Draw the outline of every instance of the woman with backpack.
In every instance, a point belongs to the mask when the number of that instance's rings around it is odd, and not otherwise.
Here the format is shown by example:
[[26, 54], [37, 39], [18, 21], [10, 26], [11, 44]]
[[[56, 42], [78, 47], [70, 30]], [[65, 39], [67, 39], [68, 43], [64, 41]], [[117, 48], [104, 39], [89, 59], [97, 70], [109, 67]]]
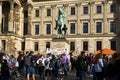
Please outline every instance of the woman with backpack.
[[55, 61], [55, 78], [58, 80], [59, 78], [59, 70], [61, 66], [60, 58], [59, 55], [57, 55]]
[[94, 64], [94, 68], [97, 79], [98, 80], [103, 80], [103, 70], [104, 64], [103, 63], [102, 54], [97, 54], [95, 57]]
[[38, 71], [40, 78], [44, 78], [44, 71], [45, 67], [43, 59], [44, 59], [43, 56], [44, 55], [40, 55], [39, 59], [37, 61], [38, 67]]
[[45, 71], [45, 80], [50, 80], [51, 76], [51, 72], [50, 63], [50, 58], [51, 60], [50, 54], [47, 54], [45, 59], [44, 59]]

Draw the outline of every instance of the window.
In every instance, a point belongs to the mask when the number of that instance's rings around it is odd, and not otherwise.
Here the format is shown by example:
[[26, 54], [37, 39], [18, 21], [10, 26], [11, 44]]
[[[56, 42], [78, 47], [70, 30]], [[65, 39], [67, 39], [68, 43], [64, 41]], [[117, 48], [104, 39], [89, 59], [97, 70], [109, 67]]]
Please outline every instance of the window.
[[111, 41], [111, 48], [112, 50], [116, 50], [116, 41]]
[[4, 22], [2, 18], [2, 22], [1, 26], [2, 24], [1, 29], [1, 33], [4, 33], [4, 26], [3, 28]]
[[49, 48], [50, 48], [50, 42], [46, 42], [46, 49]]
[[75, 23], [70, 23], [70, 32], [71, 34], [75, 34]]
[[2, 40], [2, 50], [5, 51], [6, 49], [6, 40]]
[[28, 24], [26, 23], [24, 23], [24, 35], [28, 34]]
[[116, 26], [115, 21], [111, 21], [110, 24], [110, 30], [111, 34], [112, 32], [116, 32]]
[[28, 11], [24, 11], [24, 18], [27, 18], [28, 16]]
[[46, 27], [46, 34], [51, 34], [51, 24], [47, 24]]
[[21, 43], [22, 47], [21, 45], [21, 50], [24, 51], [25, 49], [25, 42], [23, 42]]
[[38, 35], [39, 33], [39, 25], [35, 25], [35, 35]]
[[39, 10], [36, 10], [36, 17], [39, 17]]
[[71, 15], [75, 15], [75, 7], [71, 7]]
[[51, 9], [47, 9], [47, 16], [51, 16]]
[[34, 45], [34, 51], [38, 51], [38, 42], [35, 42]]
[[83, 49], [84, 51], [88, 51], [88, 41], [84, 41], [83, 44]]
[[110, 12], [113, 13], [115, 12], [115, 5], [113, 4], [111, 5], [110, 6]]
[[102, 42], [101, 41], [97, 41], [96, 44], [96, 46], [97, 50], [101, 50], [102, 48]]
[[8, 30], [8, 27], [6, 27], [6, 17], [2, 17], [2, 24], [0, 24], [1, 26], [1, 33], [3, 34], [7, 34]]
[[86, 7], [83, 7], [83, 12], [84, 14], [88, 14], [88, 6], [84, 6]]
[[102, 13], [102, 10], [101, 6], [97, 6], [97, 11], [96, 9], [97, 13]]
[[70, 42], [70, 51], [75, 51], [75, 42]]
[[102, 22], [96, 22], [96, 33], [102, 33]]
[[88, 23], [83, 23], [83, 33], [88, 33]]

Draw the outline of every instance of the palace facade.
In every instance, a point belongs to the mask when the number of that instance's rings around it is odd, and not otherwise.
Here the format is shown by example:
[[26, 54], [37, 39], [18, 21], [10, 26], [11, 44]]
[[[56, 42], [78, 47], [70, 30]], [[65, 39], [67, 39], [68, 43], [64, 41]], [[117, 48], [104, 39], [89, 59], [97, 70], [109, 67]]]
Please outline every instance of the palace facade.
[[[16, 52], [17, 51], [28, 51], [30, 50], [42, 53], [46, 53], [45, 52], [47, 48], [52, 48], [53, 42], [53, 38], [57, 36], [57, 31], [53, 28], [55, 28], [56, 24], [55, 20], [58, 18], [58, 8], [60, 7], [64, 7], [65, 13], [66, 11], [67, 29], [66, 40], [69, 42], [68, 46], [69, 51], [72, 51], [79, 52], [83, 50], [93, 53], [97, 50], [99, 50], [103, 48], [108, 48], [118, 51], [116, 52], [120, 52], [120, 24], [119, 26], [120, 20], [120, 5], [119, 0], [67, 0], [0, 0], [0, 49], [1, 51], [5, 51], [12, 54]], [[55, 48], [62, 48], [61, 44], [57, 44]]]

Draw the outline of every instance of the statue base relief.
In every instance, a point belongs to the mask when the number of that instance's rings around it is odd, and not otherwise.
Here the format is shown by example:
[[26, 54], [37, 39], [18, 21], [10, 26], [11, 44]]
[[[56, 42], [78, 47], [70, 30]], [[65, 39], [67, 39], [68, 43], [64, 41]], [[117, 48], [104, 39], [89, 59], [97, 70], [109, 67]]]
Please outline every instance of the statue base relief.
[[55, 37], [53, 38], [52, 39], [52, 43], [51, 48], [54, 49], [66, 49], [67, 50], [66, 54], [68, 54], [70, 49], [69, 48], [69, 44], [68, 40], [64, 37], [59, 38]]

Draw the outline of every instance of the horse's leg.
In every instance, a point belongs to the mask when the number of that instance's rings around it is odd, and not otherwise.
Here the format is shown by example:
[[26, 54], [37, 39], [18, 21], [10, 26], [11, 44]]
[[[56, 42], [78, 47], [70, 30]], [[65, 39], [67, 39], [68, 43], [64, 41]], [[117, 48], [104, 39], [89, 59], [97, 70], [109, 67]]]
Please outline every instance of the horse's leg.
[[60, 38], [60, 35], [61, 31], [60, 33], [60, 28], [61, 27], [57, 26], [57, 30], [58, 34], [57, 37]]
[[58, 33], [58, 38], [61, 38], [61, 33], [62, 35], [61, 29], [61, 25], [59, 25], [57, 29]]
[[64, 35], [63, 30], [62, 30], [64, 26], [64, 23], [62, 21], [61, 30], [61, 34]]
[[64, 30], [64, 36], [66, 36], [66, 30]]
[[66, 36], [66, 25], [64, 23], [64, 36]]
[[60, 39], [62, 36], [62, 25], [60, 28]]

